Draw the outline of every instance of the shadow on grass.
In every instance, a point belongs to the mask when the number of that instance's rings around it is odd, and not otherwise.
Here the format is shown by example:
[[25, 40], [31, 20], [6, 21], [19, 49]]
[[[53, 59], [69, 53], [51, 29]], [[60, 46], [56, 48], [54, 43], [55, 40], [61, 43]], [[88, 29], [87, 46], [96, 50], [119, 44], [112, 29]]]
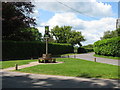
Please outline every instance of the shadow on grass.
[[[83, 77], [88, 78], [92, 78], [92, 76], [88, 73], [82, 73], [79, 75], [75, 77]], [[101, 78], [103, 76], [99, 75], [97, 76], [94, 77], [96, 78]]]
[[103, 84], [100, 84], [96, 83], [94, 79], [91, 79], [87, 81], [85, 80], [80, 80], [72, 79], [68, 78], [70, 79], [64, 78], [50, 77], [46, 77], [46, 78], [42, 76], [38, 75], [23, 74], [17, 75], [12, 75], [7, 72], [5, 72], [3, 73], [2, 84], [2, 88], [112, 88], [117, 86], [117, 84], [113, 83], [108, 80], [100, 80], [102, 79], [98, 80], [100, 79], [97, 80], [106, 84], [101, 85]]
[[82, 73], [76, 77], [80, 77], [91, 78], [91, 76], [87, 73]]

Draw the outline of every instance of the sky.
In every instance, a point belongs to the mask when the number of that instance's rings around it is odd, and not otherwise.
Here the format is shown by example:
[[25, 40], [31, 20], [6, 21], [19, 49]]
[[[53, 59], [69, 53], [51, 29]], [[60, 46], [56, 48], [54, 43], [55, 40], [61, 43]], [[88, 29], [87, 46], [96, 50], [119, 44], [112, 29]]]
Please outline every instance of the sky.
[[32, 3], [35, 5], [34, 12], [32, 15], [36, 20], [37, 26], [36, 24], [36, 29], [37, 27], [40, 33], [44, 34], [44, 26], [48, 25], [50, 27], [50, 31], [54, 26], [58, 25], [59, 26], [72, 26], [72, 30], [74, 30], [82, 32], [82, 35], [85, 36], [86, 41], [82, 42], [81, 41], [82, 45], [85, 45], [92, 44], [97, 41], [101, 39], [99, 38], [102, 37], [104, 33], [104, 32], [109, 30], [111, 31], [116, 29], [116, 20], [118, 17], [118, 2], [107, 2], [109, 1], [104, 2], [96, 0], [87, 0], [87, 2], [83, 2], [82, 0], [77, 0], [72, 1], [66, 0], [67, 1], [53, 0], [52, 2], [45, 0], [47, 1], [36, 1]]

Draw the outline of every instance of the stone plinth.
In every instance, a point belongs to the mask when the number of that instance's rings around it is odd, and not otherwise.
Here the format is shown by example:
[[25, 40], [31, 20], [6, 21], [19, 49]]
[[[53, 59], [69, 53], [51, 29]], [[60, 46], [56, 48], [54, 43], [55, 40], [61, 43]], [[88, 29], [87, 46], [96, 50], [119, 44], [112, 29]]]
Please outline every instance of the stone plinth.
[[[43, 63], [55, 63], [56, 61], [56, 59], [51, 57], [51, 54], [43, 54], [42, 57], [42, 59], [39, 59], [39, 64], [40, 62]], [[42, 60], [42, 61], [41, 62], [41, 60]]]
[[47, 60], [48, 59], [52, 58], [51, 57], [51, 54], [43, 54], [42, 58]]

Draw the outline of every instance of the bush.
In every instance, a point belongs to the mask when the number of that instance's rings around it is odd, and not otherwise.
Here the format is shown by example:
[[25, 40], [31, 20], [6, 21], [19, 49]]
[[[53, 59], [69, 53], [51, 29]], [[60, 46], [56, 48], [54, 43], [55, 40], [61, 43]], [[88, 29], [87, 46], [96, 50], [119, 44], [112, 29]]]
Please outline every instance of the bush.
[[94, 49], [95, 53], [99, 55], [112, 56], [120, 57], [120, 37], [113, 37], [115, 38], [108, 39], [100, 40], [94, 43]]
[[[16, 59], [24, 59], [37, 58], [41, 56], [45, 53], [45, 43], [37, 42], [39, 41], [26, 42], [20, 41], [22, 42], [18, 41], [20, 42], [16, 41], [3, 41], [2, 44], [2, 58], [3, 60]], [[51, 43], [49, 45], [48, 43], [49, 53], [50, 53], [54, 55], [69, 53], [72, 53], [74, 50], [74, 48], [69, 44]]]
[[84, 53], [93, 52], [93, 49], [91, 48], [86, 48], [80, 47], [79, 49], [78, 47], [77, 53]]
[[93, 49], [93, 44], [87, 44], [89, 45], [81, 46], [86, 49], [89, 48]]
[[91, 52], [95, 51], [93, 49], [93, 45], [91, 44], [87, 44], [89, 45], [79, 47], [77, 52], [80, 53], [84, 53]]
[[93, 52], [94, 51], [93, 48], [85, 48], [86, 52]]
[[77, 53], [86, 53], [86, 52], [85, 48], [79, 47]]

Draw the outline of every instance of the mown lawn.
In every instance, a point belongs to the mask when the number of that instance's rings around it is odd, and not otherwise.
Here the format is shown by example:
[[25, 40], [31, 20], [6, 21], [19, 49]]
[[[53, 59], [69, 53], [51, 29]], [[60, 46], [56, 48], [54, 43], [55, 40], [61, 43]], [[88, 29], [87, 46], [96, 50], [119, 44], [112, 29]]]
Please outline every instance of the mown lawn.
[[4, 68], [14, 67], [16, 63], [17, 64], [20, 65], [29, 64], [31, 62], [38, 61], [36, 60], [15, 60], [13, 61], [0, 61], [0, 69], [6, 69]]
[[118, 57], [106, 56], [94, 54], [95, 57], [100, 57], [104, 58], [113, 59], [120, 60], [120, 57]]
[[65, 63], [57, 64], [43, 64], [39, 65], [26, 68], [19, 70], [21, 72], [33, 73], [42, 74], [55, 75], [70, 76], [80, 77], [95, 78], [103, 78], [118, 79], [118, 66], [107, 64], [100, 63], [84, 60], [79, 59], [67, 58], [57, 58], [57, 61], [61, 61]]

